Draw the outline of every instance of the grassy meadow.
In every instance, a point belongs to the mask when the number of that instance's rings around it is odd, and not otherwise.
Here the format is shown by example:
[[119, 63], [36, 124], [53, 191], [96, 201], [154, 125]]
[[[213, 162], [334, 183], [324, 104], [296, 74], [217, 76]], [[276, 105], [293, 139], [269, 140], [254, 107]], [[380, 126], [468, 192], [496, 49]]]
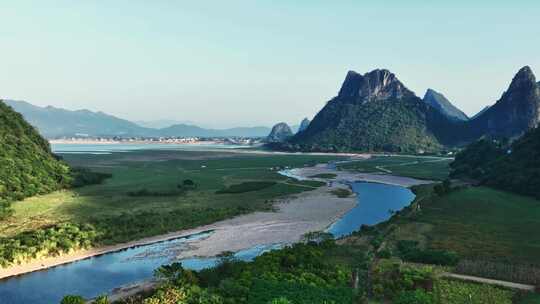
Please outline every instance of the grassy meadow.
[[334, 156], [280, 155], [242, 154], [227, 152], [210, 152], [149, 150], [98, 155], [92, 154], [63, 154], [64, 160], [74, 167], [87, 167], [95, 171], [112, 174], [112, 178], [107, 179], [101, 184], [54, 192], [50, 194], [33, 197], [13, 204], [14, 215], [0, 222], [0, 237], [3, 243], [0, 247], [1, 262], [5, 265], [17, 261], [22, 262], [36, 257], [83, 247], [112, 244], [194, 227], [259, 210], [272, 210], [274, 200], [284, 196], [314, 189], [324, 184], [319, 182], [300, 182], [278, 175], [278, 168], [297, 167], [339, 159]]
[[[278, 174], [276, 168], [281, 167], [297, 167], [336, 159], [337, 157], [280, 155], [246, 155], [222, 152], [163, 151], [138, 151], [102, 155], [82, 154], [63, 154], [64, 159], [70, 164], [77, 167], [88, 167], [95, 171], [111, 173], [112, 177], [102, 184], [83, 187], [78, 189], [58, 191], [47, 195], [37, 196], [15, 203], [13, 207], [15, 212], [13, 217], [0, 223], [0, 236], [9, 236], [25, 231], [65, 221], [84, 223], [94, 219], [105, 218], [148, 212], [159, 213], [165, 215], [173, 211], [179, 211], [188, 214], [202, 208], [221, 209], [235, 209], [231, 214], [259, 210], [268, 210], [271, 206], [270, 201], [279, 197], [312, 189], [320, 184], [307, 184], [288, 179]], [[272, 185], [254, 191], [223, 193], [229, 187], [237, 188], [246, 182], [264, 182]], [[178, 193], [178, 195], [166, 195], [134, 196], [127, 193], [145, 189], [155, 193]], [[195, 187], [182, 193], [178, 191], [178, 185], [189, 179], [195, 183]], [[179, 227], [185, 226], [178, 222]]]
[[421, 179], [432, 180], [443, 180], [447, 178], [449, 173], [449, 165], [453, 159], [436, 157], [408, 156], [374, 156], [368, 159], [353, 161], [340, 164], [338, 167], [344, 170], [350, 170], [368, 173], [376, 172], [379, 173], [385, 173]]

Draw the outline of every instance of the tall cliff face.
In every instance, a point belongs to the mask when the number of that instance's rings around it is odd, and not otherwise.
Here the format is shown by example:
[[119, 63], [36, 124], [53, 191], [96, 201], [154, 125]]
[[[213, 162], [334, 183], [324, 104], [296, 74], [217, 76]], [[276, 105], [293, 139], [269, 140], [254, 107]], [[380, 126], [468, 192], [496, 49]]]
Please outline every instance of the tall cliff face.
[[285, 141], [293, 135], [293, 133], [290, 127], [286, 123], [282, 122], [275, 125], [274, 126], [266, 139], [267, 142], [272, 143], [277, 143]]
[[370, 101], [394, 99], [400, 99], [414, 96], [414, 93], [408, 90], [397, 78], [394, 74], [387, 70], [383, 69], [377, 69], [363, 75], [353, 71], [348, 72], [340, 90], [338, 96], [338, 98], [352, 102], [359, 103], [365, 103]]
[[423, 97], [423, 101], [430, 105], [449, 118], [461, 121], [466, 121], [469, 119], [468, 116], [456, 107], [442, 94], [432, 89], [428, 89]]
[[535, 76], [530, 68], [527, 66], [519, 70], [513, 79], [509, 87], [499, 100], [491, 107], [476, 117], [471, 121], [469, 130], [473, 137], [477, 137], [483, 135], [514, 138], [520, 136], [528, 130], [537, 127], [540, 121], [540, 87], [536, 82]]

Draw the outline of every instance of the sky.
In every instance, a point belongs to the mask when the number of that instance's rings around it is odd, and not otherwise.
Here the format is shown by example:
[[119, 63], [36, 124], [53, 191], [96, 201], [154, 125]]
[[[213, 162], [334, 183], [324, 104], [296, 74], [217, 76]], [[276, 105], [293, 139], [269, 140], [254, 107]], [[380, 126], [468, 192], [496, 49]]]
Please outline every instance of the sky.
[[540, 1], [319, 1], [315, 0], [221, 1], [120, 1], [50, 1], [0, 0], [0, 98], [24, 100], [39, 106], [51, 105], [64, 108], [97, 110], [131, 120], [149, 120], [170, 119], [196, 122], [202, 126], [222, 128], [236, 126], [272, 125], [281, 121], [297, 125], [303, 117], [312, 118], [338, 91], [348, 70], [364, 73], [377, 68], [387, 68], [421, 98], [428, 87], [437, 90], [471, 116], [499, 98], [519, 68], [528, 65], [540, 76]]

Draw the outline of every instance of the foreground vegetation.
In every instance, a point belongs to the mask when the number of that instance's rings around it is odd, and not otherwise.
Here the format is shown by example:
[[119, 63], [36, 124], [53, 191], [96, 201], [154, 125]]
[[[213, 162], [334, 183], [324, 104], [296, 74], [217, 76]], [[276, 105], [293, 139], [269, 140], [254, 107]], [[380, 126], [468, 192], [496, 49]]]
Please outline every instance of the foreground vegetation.
[[280, 155], [276, 156], [244, 155], [222, 152], [154, 151], [139, 151], [127, 153], [116, 153], [108, 155], [72, 154], [64, 155], [67, 162], [74, 167], [84, 167], [104, 173], [98, 175], [87, 170], [77, 170], [77, 179], [94, 185], [60, 191], [45, 195], [33, 197], [14, 204], [12, 216], [0, 222], [0, 265], [4, 266], [29, 260], [85, 248], [119, 243], [207, 224], [238, 215], [260, 210], [272, 210], [274, 200], [283, 196], [313, 189], [324, 184], [319, 182], [297, 182], [277, 174], [277, 167], [297, 167], [336, 159], [337, 157]]
[[[507, 289], [481, 284], [445, 279], [440, 269], [430, 266], [404, 264], [398, 259], [381, 259], [369, 264], [368, 250], [362, 250], [360, 245], [338, 245], [334, 240], [326, 239], [319, 242], [302, 243], [266, 253], [251, 262], [243, 262], [235, 260], [229, 255], [223, 255], [220, 264], [214, 268], [196, 272], [184, 269], [179, 262], [163, 266], [156, 270], [156, 277], [161, 280], [159, 286], [153, 291], [124, 299], [119, 303], [132, 304], [190, 303], [207, 303], [220, 304], [229, 303], [270, 304], [283, 304], [288, 303], [301, 304], [334, 303], [338, 304], [365, 303], [369, 298], [384, 303], [411, 304], [448, 304], [461, 303], [484, 304], [502, 304], [521, 303], [521, 299], [528, 301], [534, 297]], [[355, 259], [345, 258], [355, 251]], [[99, 303], [108, 303], [102, 297]]]

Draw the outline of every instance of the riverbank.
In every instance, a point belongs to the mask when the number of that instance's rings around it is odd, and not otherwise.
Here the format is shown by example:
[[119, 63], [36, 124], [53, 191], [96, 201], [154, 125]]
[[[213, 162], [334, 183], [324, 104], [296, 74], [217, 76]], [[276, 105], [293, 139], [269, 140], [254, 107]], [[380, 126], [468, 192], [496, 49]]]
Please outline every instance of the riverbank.
[[258, 212], [200, 227], [142, 239], [137, 241], [88, 250], [83, 250], [55, 257], [47, 258], [20, 265], [11, 266], [0, 270], [0, 279], [40, 270], [105, 254], [129, 248], [178, 238], [210, 230], [214, 230], [211, 236], [194, 244], [182, 253], [182, 257], [213, 256], [225, 251], [237, 251], [259, 245], [286, 242], [297, 242], [306, 232], [321, 230], [328, 226], [349, 210], [355, 206], [356, 200], [354, 196], [347, 198], [339, 198], [329, 192], [333, 189], [347, 187], [344, 185], [335, 185], [330, 187], [326, 186], [281, 200], [275, 206], [278, 212]]

